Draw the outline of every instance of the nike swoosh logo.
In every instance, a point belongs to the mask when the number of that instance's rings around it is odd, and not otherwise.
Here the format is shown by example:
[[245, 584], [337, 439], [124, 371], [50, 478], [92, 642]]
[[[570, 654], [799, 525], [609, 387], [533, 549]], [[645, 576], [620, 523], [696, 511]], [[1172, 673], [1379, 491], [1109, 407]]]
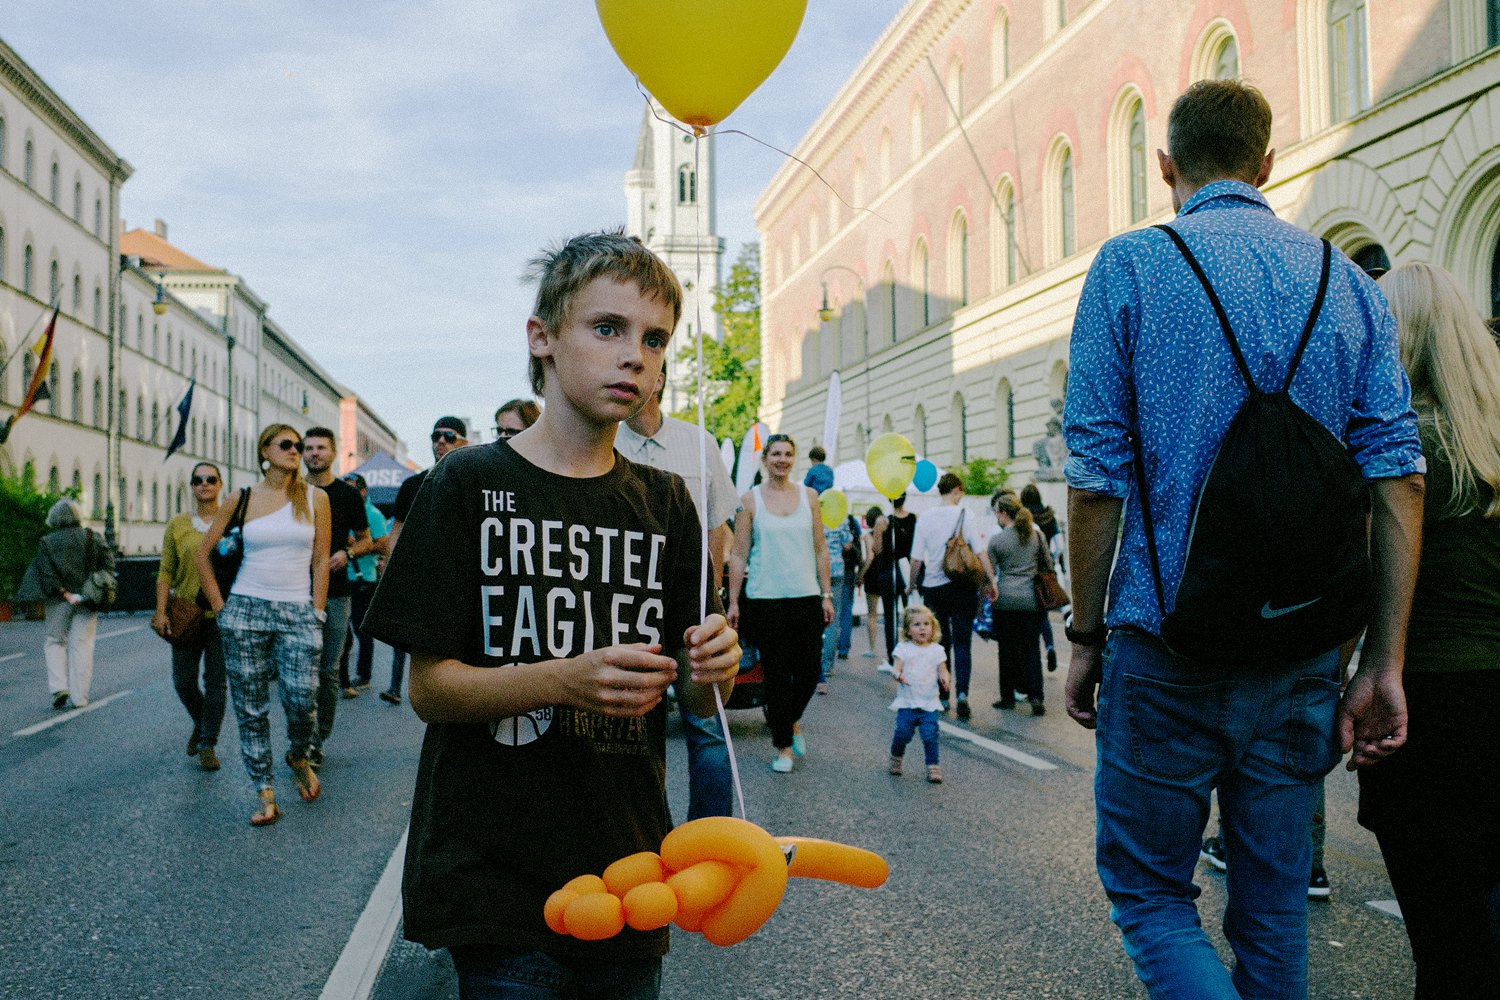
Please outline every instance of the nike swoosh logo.
[[1279, 617], [1309, 606], [1322, 598], [1314, 598], [1313, 600], [1287, 607], [1274, 609], [1271, 606], [1269, 601], [1263, 606], [1260, 612], [1261, 618], [1269, 620]]

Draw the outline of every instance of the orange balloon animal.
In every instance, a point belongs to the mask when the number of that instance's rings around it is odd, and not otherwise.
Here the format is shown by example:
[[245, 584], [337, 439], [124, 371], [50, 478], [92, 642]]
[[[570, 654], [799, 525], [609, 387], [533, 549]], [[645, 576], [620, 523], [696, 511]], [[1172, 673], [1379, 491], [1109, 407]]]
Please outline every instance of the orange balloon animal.
[[551, 930], [583, 940], [600, 940], [616, 935], [627, 925], [641, 931], [655, 930], [674, 922], [683, 930], [700, 933], [717, 946], [734, 945], [756, 932], [773, 913], [783, 898], [788, 877], [816, 878], [864, 888], [883, 886], [890, 873], [886, 861], [873, 852], [829, 841], [796, 837], [773, 837], [759, 826], [731, 817], [707, 817], [677, 826], [663, 841], [660, 853], [643, 852], [615, 861], [601, 875], [580, 875], [552, 894], [545, 905], [544, 918]]

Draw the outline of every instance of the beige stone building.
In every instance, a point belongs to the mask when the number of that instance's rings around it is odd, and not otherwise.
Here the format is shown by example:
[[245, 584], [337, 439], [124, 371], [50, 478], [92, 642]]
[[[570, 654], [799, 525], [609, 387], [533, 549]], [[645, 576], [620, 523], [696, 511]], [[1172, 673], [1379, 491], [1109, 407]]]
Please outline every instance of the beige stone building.
[[1264, 193], [1280, 216], [1320, 234], [1363, 264], [1429, 259], [1455, 271], [1483, 311], [1500, 311], [1500, 0], [913, 0], [904, 7], [794, 151], [831, 183], [789, 160], [755, 204], [763, 255], [763, 420], [808, 446], [821, 436], [829, 376], [838, 370], [842, 384], [839, 461], [860, 457], [871, 435], [896, 429], [942, 467], [980, 456], [1010, 460], [1014, 482], [1058, 477], [1062, 441], [1047, 429], [1066, 391], [1068, 341], [1074, 308], [1094, 252], [1110, 235], [1172, 218], [1170, 195], [1155, 166], [1172, 101], [1194, 79], [1241, 76], [1264, 90], [1275, 112], [1276, 169]]

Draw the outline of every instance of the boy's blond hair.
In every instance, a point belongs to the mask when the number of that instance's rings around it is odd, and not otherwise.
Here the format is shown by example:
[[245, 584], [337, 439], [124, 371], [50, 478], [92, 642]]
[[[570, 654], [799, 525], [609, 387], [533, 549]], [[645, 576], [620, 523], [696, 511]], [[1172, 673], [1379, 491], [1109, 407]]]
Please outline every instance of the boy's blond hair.
[[[583, 234], [547, 249], [530, 261], [527, 276], [539, 285], [533, 312], [550, 334], [555, 334], [566, 322], [573, 300], [580, 291], [596, 279], [603, 277], [636, 284], [643, 295], [654, 297], [672, 309], [674, 331], [681, 316], [683, 293], [677, 277], [665, 262], [635, 237], [627, 236], [622, 229]], [[540, 358], [532, 356], [528, 365], [532, 390], [539, 397], [544, 392], [544, 367]]]
[[925, 616], [930, 619], [933, 627], [933, 633], [932, 642], [940, 643], [942, 639], [942, 627], [936, 615], [927, 606], [920, 604], [908, 605], [903, 614], [901, 628], [901, 639], [910, 641], [910, 629], [915, 620], [921, 616]]

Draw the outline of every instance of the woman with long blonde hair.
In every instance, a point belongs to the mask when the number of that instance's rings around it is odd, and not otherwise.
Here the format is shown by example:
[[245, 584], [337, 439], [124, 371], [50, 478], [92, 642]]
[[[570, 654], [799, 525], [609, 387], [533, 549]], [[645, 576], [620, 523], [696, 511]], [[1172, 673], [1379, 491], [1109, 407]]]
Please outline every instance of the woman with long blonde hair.
[[[278, 682], [290, 746], [286, 758], [301, 797], [310, 803], [320, 795], [322, 785], [307, 756], [317, 722], [318, 663], [327, 592], [330, 512], [327, 494], [302, 478], [302, 436], [287, 424], [273, 424], [261, 433], [257, 447], [264, 478], [222, 503], [195, 556], [204, 597], [217, 616], [229, 686], [240, 732], [242, 758], [259, 798], [259, 807], [249, 820], [253, 826], [269, 825], [281, 818], [273, 788], [269, 717], [269, 688], [274, 678]], [[228, 594], [222, 594], [209, 555], [221, 541], [240, 545], [244, 556]]]
[[1379, 279], [1396, 319], [1403, 363], [1409, 375], [1427, 469], [1422, 552], [1407, 638], [1404, 679], [1410, 736], [1398, 754], [1360, 770], [1360, 823], [1376, 833], [1403, 916], [1417, 968], [1415, 997], [1456, 999], [1500, 997], [1500, 749], [1493, 738], [1495, 705], [1500, 704], [1500, 349], [1452, 275], [1428, 263], [1405, 263]]

